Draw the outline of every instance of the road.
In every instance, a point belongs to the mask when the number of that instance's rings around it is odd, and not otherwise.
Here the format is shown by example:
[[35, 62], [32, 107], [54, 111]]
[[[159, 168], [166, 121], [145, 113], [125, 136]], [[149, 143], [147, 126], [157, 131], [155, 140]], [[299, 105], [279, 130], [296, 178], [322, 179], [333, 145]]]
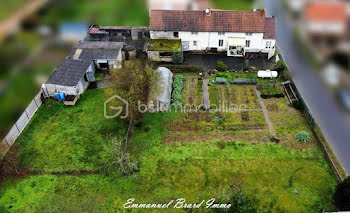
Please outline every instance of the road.
[[293, 36], [293, 28], [291, 23], [286, 16], [282, 8], [282, 1], [278, 0], [265, 0], [264, 5], [267, 16], [275, 16], [277, 21], [277, 43], [282, 56], [288, 65], [292, 74], [294, 82], [312, 113], [316, 121], [322, 130], [330, 146], [348, 175], [350, 172], [350, 123], [345, 113], [341, 112], [339, 107], [334, 98], [328, 90], [317, 73], [310, 65], [307, 60], [303, 55], [296, 42]]

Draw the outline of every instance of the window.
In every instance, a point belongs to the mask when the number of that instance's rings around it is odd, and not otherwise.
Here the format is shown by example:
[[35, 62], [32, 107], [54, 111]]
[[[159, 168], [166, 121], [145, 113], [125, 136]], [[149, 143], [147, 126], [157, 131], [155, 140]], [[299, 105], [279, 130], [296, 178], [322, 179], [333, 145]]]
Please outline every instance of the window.
[[193, 46], [197, 46], [197, 41], [193, 41]]
[[161, 57], [167, 57], [172, 56], [172, 53], [170, 52], [160, 52], [159, 55]]
[[251, 36], [252, 34], [253, 33], [250, 32], [246, 33], [246, 36]]
[[223, 45], [223, 40], [220, 39], [219, 42], [219, 47], [222, 47]]
[[271, 49], [272, 43], [271, 41], [266, 41], [266, 47], [265, 45], [266, 49]]
[[246, 40], [246, 47], [250, 47], [250, 40]]
[[175, 32], [173, 33], [174, 37], [178, 38], [179, 36], [179, 32]]
[[225, 32], [218, 32], [218, 35], [225, 35]]
[[198, 35], [198, 32], [191, 32], [192, 35]]

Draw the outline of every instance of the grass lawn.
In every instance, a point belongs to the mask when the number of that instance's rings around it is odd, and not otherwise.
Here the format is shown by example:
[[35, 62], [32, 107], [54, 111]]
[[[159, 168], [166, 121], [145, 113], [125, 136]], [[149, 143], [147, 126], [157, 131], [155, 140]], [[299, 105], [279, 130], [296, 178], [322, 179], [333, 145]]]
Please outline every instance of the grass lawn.
[[1, 2], [5, 5], [0, 10], [0, 21], [4, 20], [4, 19], [8, 18], [24, 6], [29, 2], [31, 1], [29, 0], [5, 0]]
[[53, 7], [48, 11], [47, 15], [43, 19], [44, 24], [57, 25], [65, 21], [87, 22], [91, 24], [105, 25], [118, 26], [148, 26], [148, 12], [145, 0], [130, 0], [126, 1], [116, 0], [68, 0], [63, 3], [58, 1], [53, 3]]
[[212, 0], [213, 4], [215, 8], [216, 9], [233, 10], [252, 10], [253, 4], [253, 0]]
[[[267, 108], [271, 121], [273, 124], [276, 131], [277, 135], [281, 140], [282, 144], [291, 148], [298, 150], [313, 148], [317, 146], [317, 142], [313, 134], [310, 126], [304, 114], [294, 108], [289, 106], [289, 101], [285, 98], [272, 98], [268, 99], [264, 99], [264, 102]], [[301, 131], [305, 131], [309, 133], [310, 137], [310, 141], [307, 143], [299, 143], [294, 137], [296, 133]]]
[[[165, 136], [173, 127], [168, 125], [173, 121], [180, 121], [184, 115], [173, 112], [167, 113], [145, 114], [143, 118], [136, 123], [129, 149], [133, 161], [138, 165], [140, 172], [125, 177], [117, 173], [107, 176], [97, 172], [106, 159], [103, 148], [109, 134], [118, 135], [125, 133], [126, 125], [119, 121], [103, 119], [103, 90], [91, 90], [84, 94], [75, 107], [66, 107], [50, 100], [43, 105], [17, 142], [15, 148], [19, 156], [21, 166], [43, 173], [27, 176], [23, 179], [11, 179], [0, 183], [0, 211], [16, 212], [21, 211], [82, 212], [91, 211], [96, 212], [119, 211], [128, 198], [135, 198], [138, 203], [164, 203], [170, 200], [183, 197], [190, 203], [212, 198], [223, 200], [223, 194], [229, 190], [231, 185], [239, 186], [245, 195], [252, 199], [254, 207], [267, 212], [318, 212], [322, 209], [333, 210], [331, 201], [336, 179], [324, 158], [320, 149], [315, 146], [299, 150], [273, 143], [219, 142], [214, 140], [206, 143], [164, 143]], [[70, 172], [73, 171], [93, 171], [94, 174], [62, 174], [54, 175], [53, 172]], [[205, 115], [198, 118], [205, 121]], [[201, 137], [205, 141], [206, 132]]]

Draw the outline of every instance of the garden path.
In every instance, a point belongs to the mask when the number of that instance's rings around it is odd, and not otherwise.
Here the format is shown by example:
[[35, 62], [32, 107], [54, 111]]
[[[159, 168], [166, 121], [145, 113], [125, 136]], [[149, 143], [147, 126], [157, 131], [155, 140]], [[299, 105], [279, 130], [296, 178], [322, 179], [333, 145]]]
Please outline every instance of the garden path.
[[270, 134], [275, 137], [276, 137], [276, 133], [273, 126], [268, 114], [267, 110], [262, 98], [261, 99], [261, 95], [256, 86], [255, 85], [255, 89], [258, 99], [260, 105], [261, 105], [265, 119], [269, 128]]

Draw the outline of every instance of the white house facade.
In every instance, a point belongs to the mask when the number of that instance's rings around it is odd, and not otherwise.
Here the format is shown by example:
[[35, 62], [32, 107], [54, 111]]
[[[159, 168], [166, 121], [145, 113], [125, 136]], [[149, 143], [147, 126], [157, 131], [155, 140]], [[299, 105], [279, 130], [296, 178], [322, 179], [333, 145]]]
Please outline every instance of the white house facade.
[[270, 59], [275, 53], [276, 36], [275, 23], [275, 18], [266, 18], [261, 11], [224, 11], [218, 10], [208, 11], [163, 11], [159, 10], [150, 12], [150, 39], [180, 39], [182, 43], [182, 51], [205, 51], [212, 50], [220, 52], [227, 52], [227, 56], [232, 56], [241, 57], [245, 56], [249, 53], [266, 53]]

